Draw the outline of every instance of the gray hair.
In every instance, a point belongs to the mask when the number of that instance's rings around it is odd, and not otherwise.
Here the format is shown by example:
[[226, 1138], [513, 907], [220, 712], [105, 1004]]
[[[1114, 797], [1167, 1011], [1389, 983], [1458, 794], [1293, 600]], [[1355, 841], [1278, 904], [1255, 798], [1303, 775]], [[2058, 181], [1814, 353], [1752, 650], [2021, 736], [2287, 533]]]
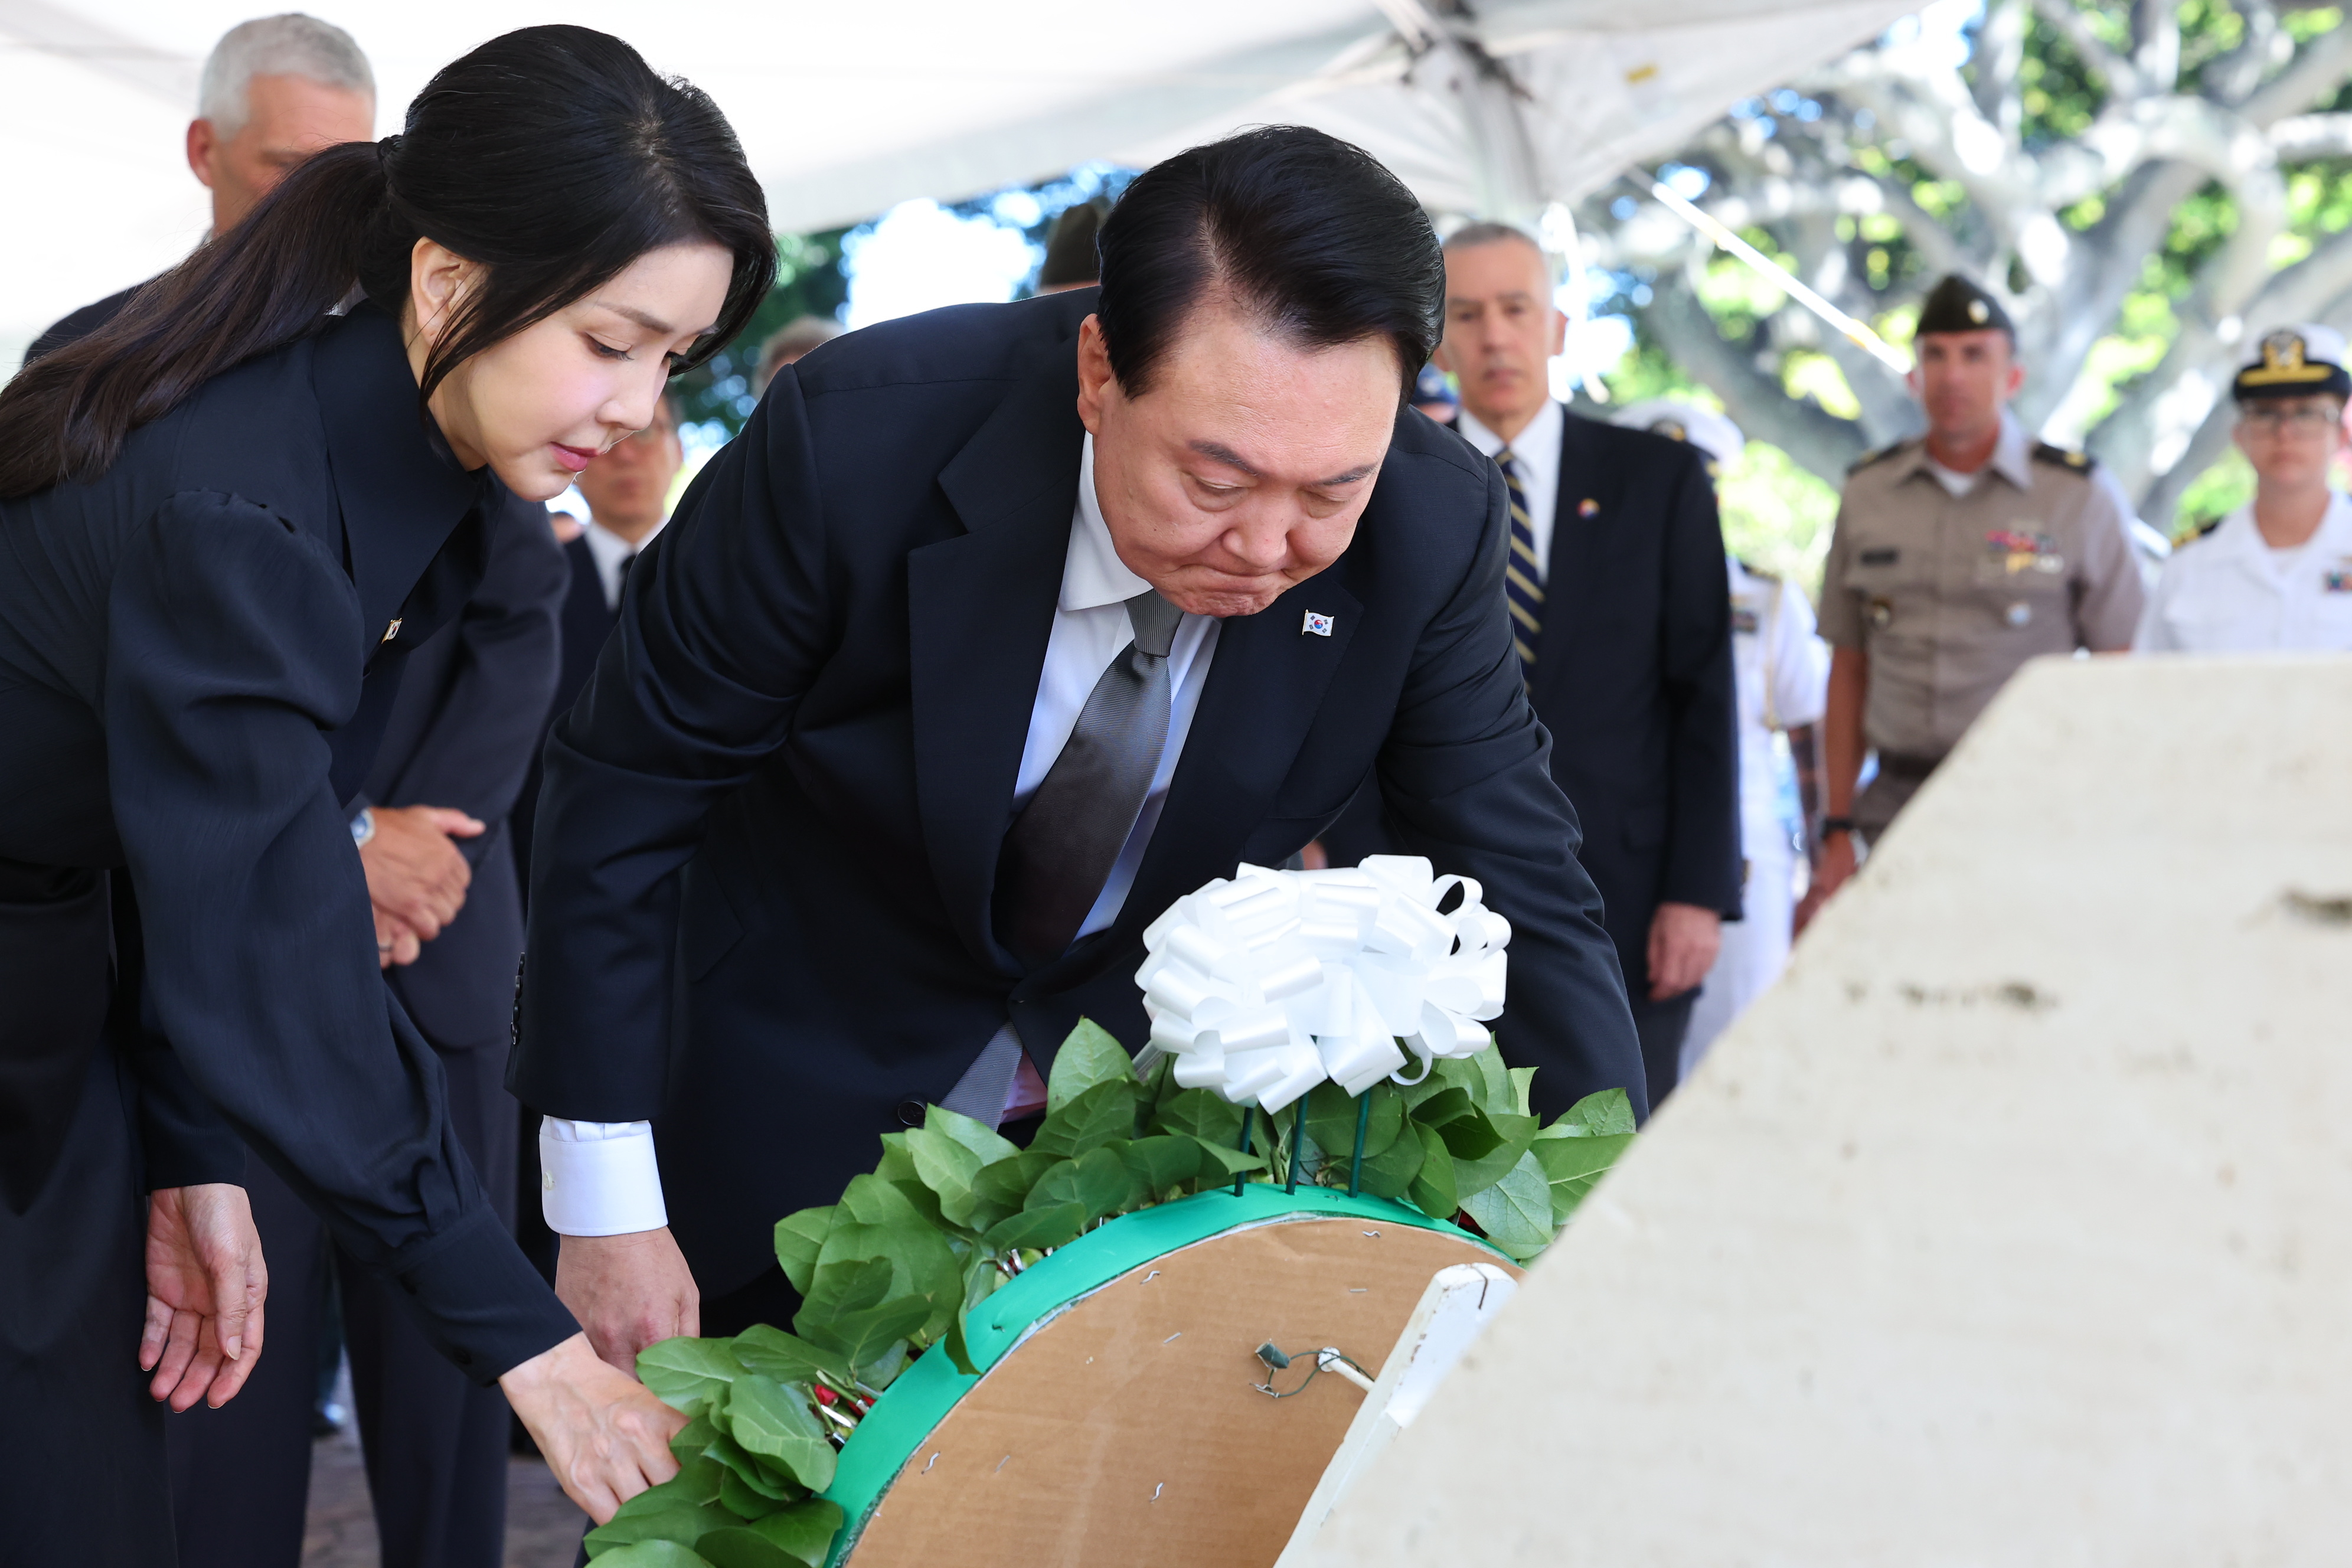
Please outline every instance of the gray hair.
[[291, 13], [246, 21], [224, 35], [205, 62], [200, 79], [198, 115], [225, 135], [234, 135], [249, 119], [247, 85], [257, 75], [297, 75], [332, 88], [376, 96], [371, 65], [354, 40], [341, 28], [304, 14]]
[[1443, 250], [1453, 252], [1502, 242], [1516, 242], [1526, 245], [1549, 262], [1549, 254], [1540, 241], [1523, 228], [1506, 223], [1482, 220], [1469, 223], [1455, 230], [1444, 240]]
[[844, 329], [835, 321], [805, 314], [793, 321], [766, 340], [761, 348], [753, 378], [754, 391], [764, 391], [766, 384], [784, 364], [793, 363], [824, 343], [842, 334]]

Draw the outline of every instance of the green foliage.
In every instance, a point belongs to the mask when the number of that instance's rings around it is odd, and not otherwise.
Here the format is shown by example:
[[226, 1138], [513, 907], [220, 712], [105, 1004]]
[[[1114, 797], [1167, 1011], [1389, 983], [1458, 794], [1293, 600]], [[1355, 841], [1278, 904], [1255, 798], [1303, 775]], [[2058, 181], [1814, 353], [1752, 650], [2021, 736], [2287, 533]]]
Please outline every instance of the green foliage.
[[704, 365], [674, 380], [672, 386], [686, 423], [718, 423], [730, 437], [738, 432], [756, 404], [750, 381], [764, 342], [790, 321], [807, 314], [832, 321], [847, 300], [847, 278], [840, 267], [841, 241], [847, 230], [834, 230], [812, 235], [778, 237], [778, 279], [740, 335]]
[[1109, 1218], [1243, 1179], [1287, 1179], [1290, 1161], [1311, 1184], [1347, 1185], [1360, 1110], [1365, 1137], [1360, 1191], [1413, 1203], [1431, 1216], [1471, 1222], [1502, 1253], [1531, 1260], [1633, 1137], [1631, 1108], [1622, 1089], [1589, 1096], [1547, 1128], [1530, 1111], [1533, 1069], [1506, 1068], [1494, 1046], [1468, 1059], [1439, 1061], [1414, 1085], [1377, 1084], [1360, 1100], [1327, 1083], [1307, 1100], [1307, 1137], [1289, 1149], [1291, 1117], [1254, 1119], [1268, 1153], [1240, 1149], [1244, 1112], [1206, 1091], [1179, 1089], [1165, 1068], [1146, 1085], [1111, 1036], [1085, 1023], [1064, 1043], [1048, 1080], [1048, 1113], [1026, 1152], [978, 1123], [933, 1106], [922, 1127], [884, 1136], [877, 1171], [853, 1179], [837, 1205], [791, 1215], [776, 1226], [777, 1256], [804, 1300], [790, 1332], [761, 1324], [731, 1340], [670, 1340], [646, 1349], [637, 1362], [646, 1385], [691, 1418], [671, 1446], [682, 1467], [677, 1477], [640, 1495], [586, 1537], [589, 1554], [604, 1568], [787, 1568], [822, 1565], [843, 1520], [839, 1508], [814, 1495], [832, 1483], [841, 1435], [914, 1354], [935, 1345], [965, 1375], [979, 1375], [963, 1331], [966, 1314], [1022, 1268]]

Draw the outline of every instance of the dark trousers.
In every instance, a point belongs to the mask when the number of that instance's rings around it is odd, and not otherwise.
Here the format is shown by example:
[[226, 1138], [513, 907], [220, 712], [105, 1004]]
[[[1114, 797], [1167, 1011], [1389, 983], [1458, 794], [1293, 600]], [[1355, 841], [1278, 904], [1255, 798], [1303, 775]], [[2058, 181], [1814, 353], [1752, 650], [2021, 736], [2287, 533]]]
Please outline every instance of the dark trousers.
[[1649, 1000], [1645, 994], [1629, 998], [1643, 1060], [1649, 1105], [1654, 1114], [1678, 1083], [1680, 1055], [1699, 991], [1696, 989], [1663, 1002]]
[[163, 1407], [149, 1398], [137, 1359], [144, 1313], [144, 1213], [126, 1076], [113, 1049], [101, 1047], [85, 1058], [83, 1083], [61, 1152], [24, 1210], [0, 1202], [0, 1563], [107, 1564], [109, 1568], [173, 1568], [173, 1528], [166, 1487]]
[[[298, 1568], [307, 1501], [318, 1343], [331, 1246], [322, 1225], [257, 1160], [247, 1181], [270, 1274], [267, 1352], [243, 1394], [220, 1412], [200, 1409], [169, 1421], [173, 1500], [184, 1568]], [[499, 1389], [478, 1387], [433, 1350], [406, 1311], [375, 1278], [343, 1258], [337, 1268], [357, 1411], [384, 1568], [499, 1568], [504, 1558], [508, 1406]], [[486, 1187], [495, 1198], [513, 1190], [515, 1111], [503, 1088], [504, 1049], [442, 1053], [451, 1118]]]

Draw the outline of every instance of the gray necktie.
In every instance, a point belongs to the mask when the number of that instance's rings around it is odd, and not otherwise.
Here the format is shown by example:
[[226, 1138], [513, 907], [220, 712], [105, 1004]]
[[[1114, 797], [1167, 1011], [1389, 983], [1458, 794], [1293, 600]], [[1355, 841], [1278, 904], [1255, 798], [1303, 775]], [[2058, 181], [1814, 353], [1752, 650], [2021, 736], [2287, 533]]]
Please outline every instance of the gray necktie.
[[1006, 837], [998, 867], [994, 907], [997, 931], [1008, 949], [1026, 964], [1044, 964], [1066, 952], [1099, 894], [1141, 810], [1166, 742], [1171, 710], [1168, 656], [1181, 612], [1149, 590], [1125, 602], [1135, 639], [1114, 658], [1089, 695], [1072, 734]]

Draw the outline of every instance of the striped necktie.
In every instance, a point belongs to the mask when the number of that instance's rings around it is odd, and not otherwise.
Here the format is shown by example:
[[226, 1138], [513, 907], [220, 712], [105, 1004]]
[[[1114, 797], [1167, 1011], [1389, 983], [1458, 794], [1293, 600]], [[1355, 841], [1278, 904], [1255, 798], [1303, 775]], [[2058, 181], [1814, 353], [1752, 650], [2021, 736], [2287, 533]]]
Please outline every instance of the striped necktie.
[[1543, 574], [1536, 549], [1526, 493], [1515, 456], [1507, 446], [1495, 456], [1506, 480], [1511, 519], [1509, 560], [1507, 566], [1506, 595], [1512, 623], [1514, 644], [1523, 666], [1523, 674], [1531, 688], [1538, 645], [1544, 599]]

